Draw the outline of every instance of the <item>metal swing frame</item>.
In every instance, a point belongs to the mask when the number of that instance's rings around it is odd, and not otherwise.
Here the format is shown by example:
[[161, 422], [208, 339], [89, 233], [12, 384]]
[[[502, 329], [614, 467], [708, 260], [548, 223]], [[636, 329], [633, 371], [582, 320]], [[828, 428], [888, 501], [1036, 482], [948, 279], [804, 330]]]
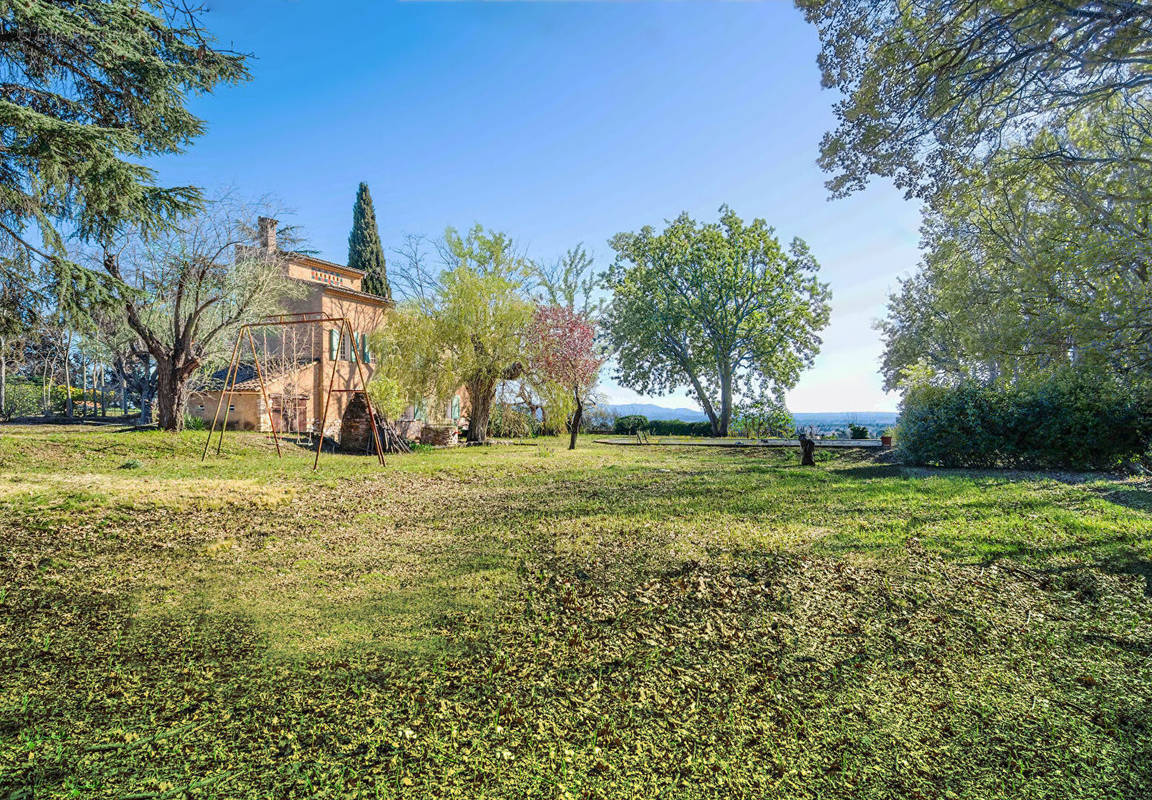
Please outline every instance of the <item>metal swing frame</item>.
[[[220, 397], [200, 460], [205, 460], [219, 421], [221, 406], [225, 408], [216, 447], [216, 454], [220, 456], [232, 398], [236, 393], [235, 388], [242, 342], [247, 337], [278, 457], [282, 458], [279, 436], [252, 332], [252, 328], [261, 328], [322, 323], [335, 323], [339, 332], [336, 351], [338, 357], [342, 349], [346, 331], [350, 342], [354, 341], [350, 323], [346, 317], [333, 317], [320, 312], [299, 312], [268, 316], [255, 323], [246, 323], [239, 328]], [[336, 370], [339, 357], [332, 359], [332, 367], [321, 418], [316, 452], [313, 465], [314, 472], [318, 467], [319, 456], [323, 447], [325, 427], [332, 394], [362, 392], [366, 403], [378, 461], [384, 466], [384, 455], [364, 374], [362, 357], [354, 358], [361, 389], [334, 389]]]

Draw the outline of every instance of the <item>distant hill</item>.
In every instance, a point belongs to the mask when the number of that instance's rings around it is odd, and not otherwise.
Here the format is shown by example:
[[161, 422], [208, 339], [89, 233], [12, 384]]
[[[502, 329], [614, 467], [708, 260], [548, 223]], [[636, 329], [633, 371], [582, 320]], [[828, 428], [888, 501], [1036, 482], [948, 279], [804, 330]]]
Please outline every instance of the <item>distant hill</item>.
[[602, 409], [614, 411], [618, 416], [635, 415], [641, 415], [650, 420], [680, 420], [688, 422], [701, 421], [708, 419], [702, 411], [683, 408], [667, 408], [653, 404], [635, 403], [637, 404], [605, 404], [598, 407]]
[[[898, 416], [897, 412], [868, 412], [794, 412], [793, 417], [798, 427], [812, 426], [819, 430], [838, 430], [846, 428], [850, 424], [862, 425], [878, 430], [895, 424]], [[613, 411], [619, 416], [640, 414], [651, 420], [671, 420], [676, 419], [688, 422], [701, 421], [708, 419], [702, 411], [684, 408], [667, 408], [653, 404], [634, 403], [632, 404], [604, 404], [600, 408]]]

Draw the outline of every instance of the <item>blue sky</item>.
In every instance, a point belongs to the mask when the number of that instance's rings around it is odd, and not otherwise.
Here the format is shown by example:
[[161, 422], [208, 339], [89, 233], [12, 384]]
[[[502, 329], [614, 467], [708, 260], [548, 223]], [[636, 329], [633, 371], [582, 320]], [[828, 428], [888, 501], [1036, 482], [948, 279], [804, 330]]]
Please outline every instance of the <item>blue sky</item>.
[[[553, 3], [319, 2], [315, 0], [214, 0], [205, 22], [222, 43], [255, 55], [252, 81], [192, 101], [209, 129], [185, 154], [156, 161], [161, 180], [276, 197], [322, 257], [344, 262], [356, 185], [363, 179], [371, 188], [385, 248], [399, 244], [404, 233], [438, 234], [448, 225], [482, 224], [511, 233], [538, 259], [551, 260], [581, 240], [606, 266], [609, 236], [689, 212], [698, 219], [713, 219], [724, 202], [746, 218], [767, 218], [783, 241], [797, 235], [808, 241], [833, 292], [833, 314], [820, 357], [787, 398], [792, 411], [891, 410], [898, 399], [882, 392], [876, 366], [881, 347], [870, 323], [882, 313], [887, 291], [917, 263], [918, 209], [883, 182], [847, 200], [829, 201], [816, 160], [821, 135], [833, 126], [833, 93], [820, 89], [816, 35], [790, 3]], [[615, 403], [640, 399], [608, 378], [603, 389]], [[653, 400], [663, 405], [691, 405], [682, 393]]]

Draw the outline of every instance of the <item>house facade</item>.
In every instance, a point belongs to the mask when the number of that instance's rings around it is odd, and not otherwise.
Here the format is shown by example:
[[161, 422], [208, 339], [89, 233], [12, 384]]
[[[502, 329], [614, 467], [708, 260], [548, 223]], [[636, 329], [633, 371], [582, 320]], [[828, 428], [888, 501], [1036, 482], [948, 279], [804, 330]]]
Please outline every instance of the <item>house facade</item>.
[[[323, 435], [335, 438], [356, 425], [348, 425], [347, 414], [364, 414], [365, 404], [356, 397], [377, 369], [369, 347], [370, 336], [383, 325], [393, 302], [362, 290], [364, 271], [296, 252], [278, 253], [288, 279], [297, 283], [300, 291], [282, 301], [286, 319], [308, 320], [299, 324], [262, 327], [251, 330], [259, 362], [254, 361], [249, 343], [242, 340], [238, 367], [230, 391], [225, 391], [226, 370], [219, 370], [201, 389], [190, 394], [188, 412], [211, 423], [219, 410], [218, 425], [227, 415], [227, 428], [271, 432], [273, 423], [279, 433], [319, 433], [323, 419]], [[462, 389], [446, 404], [427, 402], [408, 408], [395, 425], [404, 438], [442, 444], [445, 430], [466, 423], [466, 392]], [[259, 249], [276, 252], [276, 219], [259, 218]], [[324, 408], [330, 384], [333, 389], [326, 414]]]
[[[360, 369], [365, 384], [375, 369], [368, 345], [369, 337], [383, 324], [391, 302], [362, 290], [364, 272], [306, 254], [287, 252], [278, 254], [288, 279], [299, 284], [299, 292], [281, 302], [288, 319], [310, 320], [299, 324], [253, 328], [259, 371], [246, 338], [241, 342], [240, 357], [231, 391], [224, 392], [228, 370], [219, 371], [189, 397], [188, 412], [209, 422], [226, 418], [228, 429], [270, 431], [273, 425], [281, 432], [319, 432], [322, 418], [325, 435], [337, 436], [344, 413], [353, 399], [351, 392], [362, 388]], [[258, 247], [273, 252], [277, 249], [275, 220], [260, 217]], [[333, 390], [326, 415], [324, 405], [330, 384]], [[345, 319], [348, 326], [330, 320]], [[228, 408], [220, 406], [226, 398]]]

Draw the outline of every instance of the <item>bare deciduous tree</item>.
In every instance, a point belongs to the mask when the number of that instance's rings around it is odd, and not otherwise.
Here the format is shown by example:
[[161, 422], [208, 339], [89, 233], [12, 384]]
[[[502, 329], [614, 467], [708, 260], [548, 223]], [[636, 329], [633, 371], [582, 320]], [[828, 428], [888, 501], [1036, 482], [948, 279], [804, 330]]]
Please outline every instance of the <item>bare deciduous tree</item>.
[[[258, 235], [249, 222], [259, 217], [260, 204], [244, 203], [226, 195], [206, 204], [204, 211], [183, 221], [177, 228], [150, 239], [132, 238], [117, 248], [105, 247], [101, 255], [103, 268], [118, 282], [117, 297], [125, 312], [127, 322], [155, 363], [158, 426], [166, 431], [182, 429], [189, 382], [197, 369], [218, 357], [240, 325], [277, 310], [295, 290], [285, 273], [281, 249], [252, 246]], [[292, 235], [286, 227], [278, 235]]]

